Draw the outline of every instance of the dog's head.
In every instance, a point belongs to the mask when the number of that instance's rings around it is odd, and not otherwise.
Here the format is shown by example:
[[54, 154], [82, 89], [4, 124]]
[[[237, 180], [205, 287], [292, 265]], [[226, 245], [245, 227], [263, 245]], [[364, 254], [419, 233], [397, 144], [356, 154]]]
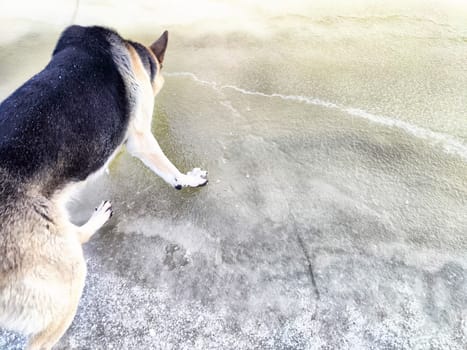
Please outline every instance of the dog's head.
[[164, 84], [164, 79], [161, 73], [161, 70], [163, 66], [164, 57], [168, 41], [168, 33], [166, 30], [153, 44], [148, 47], [136, 42], [131, 41], [127, 41], [127, 47], [130, 53], [133, 69], [136, 77], [140, 82], [144, 80], [149, 82], [152, 87], [152, 90], [155, 97]]

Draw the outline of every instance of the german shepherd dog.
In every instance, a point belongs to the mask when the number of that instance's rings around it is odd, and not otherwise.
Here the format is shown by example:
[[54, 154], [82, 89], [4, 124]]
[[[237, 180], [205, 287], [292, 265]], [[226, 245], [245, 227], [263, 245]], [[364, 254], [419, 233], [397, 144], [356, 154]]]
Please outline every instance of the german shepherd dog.
[[164, 83], [161, 70], [168, 39], [167, 31], [149, 47], [124, 39], [113, 30], [97, 26], [91, 27], [71, 26], [62, 33], [48, 65], [19, 88], [0, 105], [0, 326], [31, 336], [27, 349], [49, 349], [58, 342], [73, 320], [84, 285], [86, 272], [82, 246], [112, 215], [111, 203], [103, 201], [84, 225], [78, 227], [71, 222], [64, 206], [72, 190], [105, 167], [124, 144], [129, 152], [140, 159], [153, 171], [176, 189], [201, 186], [207, 183], [207, 173], [197, 168], [183, 175], [166, 157], [151, 132], [154, 98]]

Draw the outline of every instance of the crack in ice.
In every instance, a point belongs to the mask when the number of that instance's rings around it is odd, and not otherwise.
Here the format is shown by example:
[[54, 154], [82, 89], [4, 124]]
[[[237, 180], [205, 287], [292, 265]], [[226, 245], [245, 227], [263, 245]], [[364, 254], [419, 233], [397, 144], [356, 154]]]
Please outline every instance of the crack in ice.
[[320, 294], [316, 281], [313, 269], [312, 260], [310, 256], [303, 240], [300, 234], [297, 232], [296, 234], [299, 245], [304, 255], [307, 262], [308, 273], [310, 278], [311, 284], [312, 284], [316, 299], [318, 302], [320, 299]]
[[172, 73], [167, 73], [166, 76], [173, 77], [183, 76], [192, 78], [196, 82], [202, 85], [208, 86], [218, 91], [226, 89], [230, 89], [246, 95], [259, 96], [267, 98], [279, 98], [283, 100], [292, 101], [338, 110], [352, 116], [372, 122], [384, 126], [401, 130], [420, 139], [426, 140], [432, 143], [440, 145], [446, 153], [457, 155], [465, 161], [467, 161], [467, 146], [460, 140], [448, 134], [437, 132], [397, 119], [395, 119], [385, 116], [374, 114], [358, 108], [349, 107], [323, 100], [318, 98], [298, 95], [286, 95], [278, 93], [269, 94], [257, 91], [248, 90], [232, 85], [221, 85], [212, 81], [208, 81], [198, 78], [194, 73], [188, 72], [176, 72]]

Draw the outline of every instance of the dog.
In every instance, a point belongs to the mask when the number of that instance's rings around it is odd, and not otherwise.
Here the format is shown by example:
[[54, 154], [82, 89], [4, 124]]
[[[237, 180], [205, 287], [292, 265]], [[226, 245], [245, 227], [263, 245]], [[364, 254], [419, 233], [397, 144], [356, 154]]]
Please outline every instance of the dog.
[[203, 186], [208, 182], [206, 171], [196, 168], [185, 174], [181, 173], [164, 154], [151, 132], [154, 98], [162, 87], [164, 81], [161, 71], [168, 40], [167, 30], [149, 47], [123, 38], [115, 31], [100, 26], [85, 27], [73, 25], [62, 32], [47, 66], [20, 87], [0, 104], [0, 326], [30, 336], [27, 349], [52, 349], [70, 325], [75, 315], [85, 282], [86, 268], [82, 246], [113, 215], [110, 201], [103, 201], [84, 225], [77, 226], [70, 222], [65, 203], [73, 189], [104, 169], [123, 146], [175, 189]]

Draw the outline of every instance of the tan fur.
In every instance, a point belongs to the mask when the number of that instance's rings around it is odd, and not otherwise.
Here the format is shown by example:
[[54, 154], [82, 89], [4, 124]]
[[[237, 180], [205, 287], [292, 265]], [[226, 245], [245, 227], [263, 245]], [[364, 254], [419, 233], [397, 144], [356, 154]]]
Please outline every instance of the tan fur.
[[[60, 211], [53, 202], [43, 197], [33, 189], [25, 188], [17, 199], [8, 203], [0, 215], [4, 225], [0, 229], [0, 253], [3, 257], [0, 272], [0, 324], [7, 324], [12, 329], [28, 334], [35, 334], [27, 349], [49, 349], [64, 333], [73, 319], [85, 281], [86, 267], [80, 242], [73, 225], [60, 215]], [[8, 176], [3, 174], [2, 183], [14, 183], [15, 179], [4, 179]]]
[[127, 45], [133, 73], [138, 86], [137, 95], [137, 105], [135, 109], [136, 113], [129, 128], [129, 137], [127, 143], [127, 148], [131, 154], [141, 159], [146, 165], [160, 176], [170, 183], [181, 174], [178, 170], [167, 158], [163, 153], [158, 143], [150, 132], [154, 105], [154, 97], [160, 90], [164, 83], [164, 79], [160, 71], [160, 64], [155, 56], [149, 48], [147, 50], [153, 57], [157, 65], [157, 74], [152, 83], [150, 78], [143, 65], [139, 56], [135, 50], [131, 45]]
[[157, 70], [158, 74], [157, 73], [156, 77], [152, 83], [153, 90], [154, 92], [154, 96], [156, 96], [162, 88], [165, 82], [164, 77], [160, 74], [162, 67], [157, 58], [152, 51], [148, 48], [147, 49], [148, 51], [155, 61], [157, 66]]

